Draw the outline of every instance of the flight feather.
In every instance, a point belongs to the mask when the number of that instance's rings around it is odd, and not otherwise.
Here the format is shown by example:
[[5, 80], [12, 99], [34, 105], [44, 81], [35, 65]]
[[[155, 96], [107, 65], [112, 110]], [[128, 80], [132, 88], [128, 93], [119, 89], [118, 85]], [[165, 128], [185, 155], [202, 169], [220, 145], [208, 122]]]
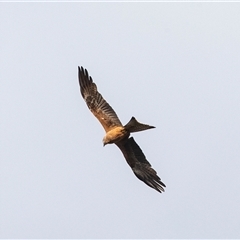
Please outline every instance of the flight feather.
[[98, 92], [96, 84], [94, 83], [92, 79], [88, 74], [87, 70], [82, 68], [78, 67], [78, 74], [81, 94], [90, 110], [100, 122], [104, 128], [106, 132], [117, 126], [122, 126], [122, 125], [117, 115], [110, 105], [109, 105], [99, 92]]

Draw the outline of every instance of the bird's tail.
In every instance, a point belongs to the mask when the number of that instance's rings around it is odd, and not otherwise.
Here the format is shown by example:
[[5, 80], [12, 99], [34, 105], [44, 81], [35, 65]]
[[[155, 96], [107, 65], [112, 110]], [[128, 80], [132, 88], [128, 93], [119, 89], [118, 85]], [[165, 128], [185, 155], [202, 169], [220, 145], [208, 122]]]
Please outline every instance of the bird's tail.
[[155, 128], [154, 126], [146, 125], [148, 124], [143, 124], [139, 122], [133, 117], [131, 119], [124, 127], [127, 131], [131, 133], [134, 132], [143, 131], [149, 129]]

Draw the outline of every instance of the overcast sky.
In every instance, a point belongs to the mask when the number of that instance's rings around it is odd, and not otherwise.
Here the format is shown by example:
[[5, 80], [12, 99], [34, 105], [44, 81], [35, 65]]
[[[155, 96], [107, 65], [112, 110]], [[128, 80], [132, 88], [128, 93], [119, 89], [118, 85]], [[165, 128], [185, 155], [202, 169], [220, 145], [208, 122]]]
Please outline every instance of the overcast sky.
[[[1, 122], [0, 131], [0, 238], [240, 238], [240, 126], [240, 3], [0, 3], [1, 52], [0, 91]], [[134, 138], [167, 187], [165, 193], [160, 194], [136, 178], [117, 147], [113, 145], [102, 146], [103, 128], [88, 109], [80, 94], [77, 76], [77, 65], [85, 67], [97, 85], [100, 92], [115, 110], [124, 125], [133, 116], [141, 122], [156, 126], [156, 129], [134, 134]]]

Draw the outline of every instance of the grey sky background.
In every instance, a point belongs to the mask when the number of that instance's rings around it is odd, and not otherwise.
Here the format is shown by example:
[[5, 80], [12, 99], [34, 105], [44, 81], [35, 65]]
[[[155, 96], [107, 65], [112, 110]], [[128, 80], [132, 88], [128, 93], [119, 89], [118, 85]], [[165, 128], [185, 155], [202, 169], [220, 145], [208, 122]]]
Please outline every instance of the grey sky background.
[[[1, 118], [0, 135], [0, 238], [240, 238], [240, 160], [240, 110], [240, 24], [239, 3], [0, 3], [1, 84], [0, 93]], [[77, 65], [86, 67], [98, 86], [98, 90], [116, 111], [122, 122], [126, 124], [133, 115], [141, 122], [154, 125], [156, 129], [134, 134], [135, 139], [158, 174], [167, 186], [165, 193], [160, 194], [143, 183], [136, 178], [117, 147], [109, 145], [103, 148], [102, 141], [104, 130], [88, 109], [80, 94], [77, 76]]]

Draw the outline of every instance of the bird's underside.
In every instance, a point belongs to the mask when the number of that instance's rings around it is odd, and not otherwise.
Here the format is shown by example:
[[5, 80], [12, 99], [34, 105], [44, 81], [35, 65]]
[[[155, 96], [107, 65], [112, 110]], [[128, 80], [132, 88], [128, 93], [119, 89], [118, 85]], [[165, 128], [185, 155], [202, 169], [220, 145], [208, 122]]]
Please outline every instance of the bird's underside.
[[150, 163], [147, 160], [141, 149], [132, 137], [130, 137], [130, 133], [135, 132], [141, 131], [153, 128], [155, 127], [148, 125], [140, 123], [133, 117], [131, 119], [125, 126], [123, 126], [114, 110], [112, 108], [104, 99], [101, 94], [97, 91], [97, 87], [88, 73], [86, 69], [78, 67], [78, 74], [81, 94], [90, 110], [99, 121], [102, 125], [105, 130], [106, 134], [103, 140], [103, 145], [114, 143], [117, 145], [122, 152], [127, 162], [132, 169], [135, 175], [142, 181], [159, 192], [163, 192], [165, 185], [158, 176], [156, 171], [152, 168]]

